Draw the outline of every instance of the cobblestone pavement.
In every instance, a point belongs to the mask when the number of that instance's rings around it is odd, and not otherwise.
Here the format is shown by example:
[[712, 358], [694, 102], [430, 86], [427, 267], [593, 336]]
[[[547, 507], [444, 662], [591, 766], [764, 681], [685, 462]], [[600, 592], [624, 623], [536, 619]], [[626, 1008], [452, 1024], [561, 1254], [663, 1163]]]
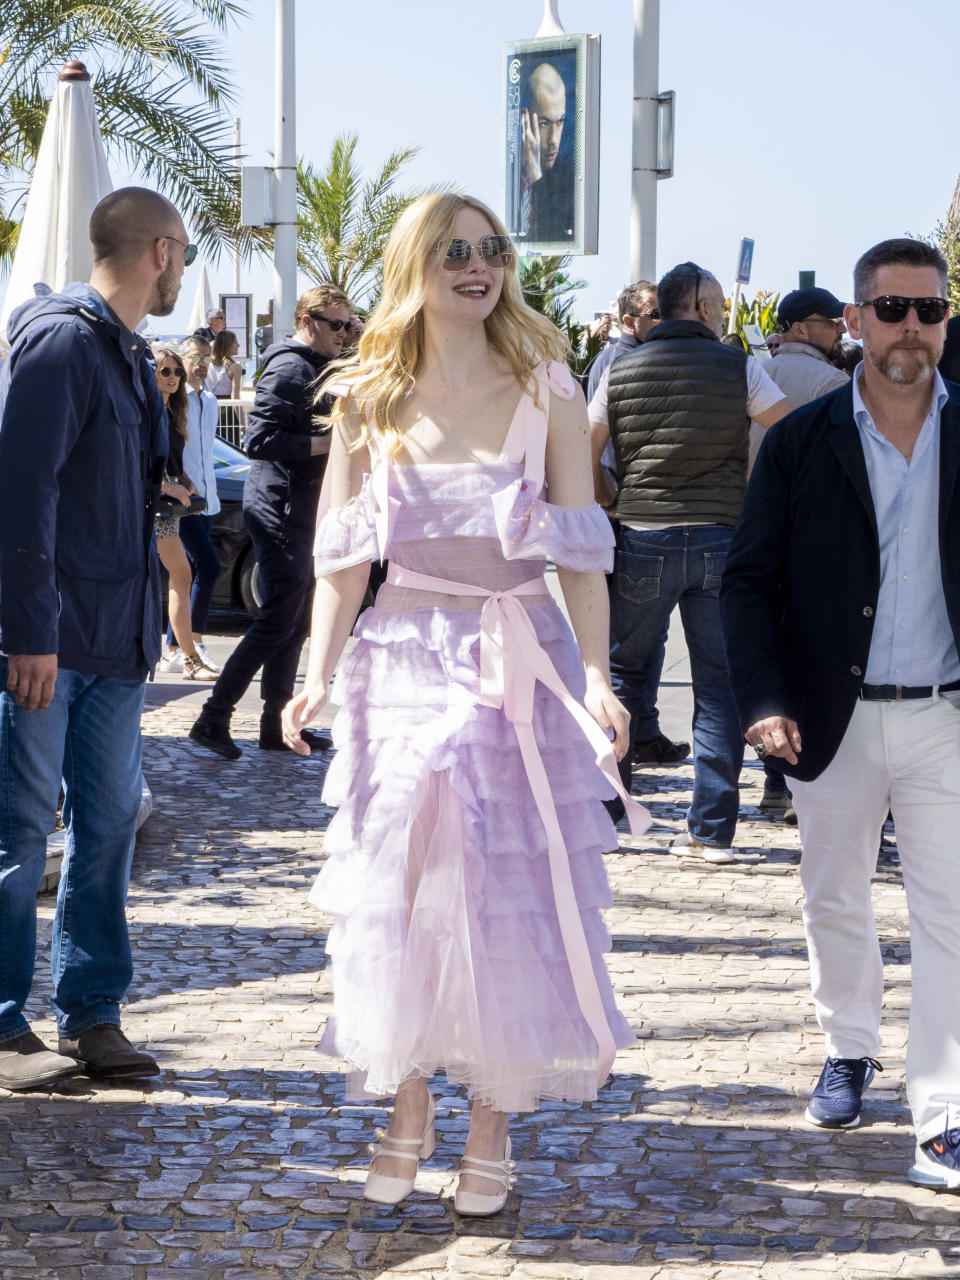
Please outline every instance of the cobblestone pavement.
[[[742, 863], [720, 869], [665, 852], [689, 796], [690, 767], [639, 774], [636, 786], [655, 812], [654, 829], [635, 846], [626, 835], [607, 861], [616, 903], [610, 914], [615, 985], [639, 1037], [594, 1105], [551, 1105], [512, 1126], [518, 1181], [503, 1213], [489, 1220], [458, 1219], [447, 1201], [468, 1119], [463, 1094], [436, 1079], [439, 1142], [410, 1199], [392, 1210], [360, 1198], [368, 1145], [387, 1118], [383, 1108], [343, 1104], [341, 1078], [314, 1049], [330, 1000], [322, 978], [324, 931], [304, 897], [323, 857], [322, 759], [303, 761], [256, 750], [249, 713], [235, 727], [248, 748], [239, 764], [227, 765], [185, 741], [192, 710], [172, 704], [146, 713], [146, 767], [157, 809], [140, 834], [129, 895], [137, 974], [124, 1022], [132, 1038], [153, 1048], [165, 1067], [157, 1083], [101, 1088], [81, 1076], [53, 1092], [0, 1096], [0, 1276], [84, 1280], [152, 1280], [331, 1277], [509, 1277], [513, 1280], [596, 1280], [824, 1276], [960, 1276], [960, 1201], [912, 1189], [903, 1178], [913, 1153], [902, 1086], [910, 969], [903, 895], [893, 846], [881, 857], [875, 887], [887, 977], [885, 1072], [870, 1091], [861, 1130], [831, 1134], [806, 1127], [800, 1117], [823, 1054], [811, 1013], [799, 909], [797, 833], [756, 810], [762, 774], [752, 765], [743, 772]], [[28, 1010], [40, 1034], [51, 1039], [46, 978], [40, 975]], [[44, 947], [48, 944], [53, 901], [41, 898]]]

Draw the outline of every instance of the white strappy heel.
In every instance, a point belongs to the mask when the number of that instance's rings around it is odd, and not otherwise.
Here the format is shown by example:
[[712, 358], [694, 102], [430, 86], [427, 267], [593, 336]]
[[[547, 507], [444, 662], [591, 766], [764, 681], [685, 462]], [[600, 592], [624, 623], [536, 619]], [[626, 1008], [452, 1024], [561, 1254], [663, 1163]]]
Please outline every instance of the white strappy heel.
[[510, 1139], [508, 1135], [506, 1142], [505, 1155], [503, 1161], [488, 1161], [465, 1154], [461, 1162], [461, 1173], [473, 1174], [501, 1184], [504, 1189], [501, 1195], [485, 1195], [461, 1190], [458, 1182], [454, 1203], [457, 1212], [465, 1216], [487, 1216], [497, 1213], [504, 1207], [509, 1190], [514, 1181]]
[[364, 1198], [373, 1202], [390, 1205], [397, 1204], [413, 1190], [419, 1160], [428, 1160], [435, 1151], [435, 1133], [434, 1129], [435, 1103], [430, 1095], [423, 1134], [420, 1138], [400, 1139], [386, 1134], [373, 1150], [372, 1159], [382, 1155], [411, 1162], [414, 1166], [411, 1178], [394, 1177], [368, 1172], [364, 1188]]

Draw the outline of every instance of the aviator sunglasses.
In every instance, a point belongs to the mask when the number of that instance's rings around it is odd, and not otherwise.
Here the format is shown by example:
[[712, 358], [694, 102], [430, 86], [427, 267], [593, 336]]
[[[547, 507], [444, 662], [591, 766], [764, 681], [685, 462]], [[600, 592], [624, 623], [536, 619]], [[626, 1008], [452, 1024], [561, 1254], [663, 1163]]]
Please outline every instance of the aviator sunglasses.
[[909, 297], [893, 295], [884, 295], [876, 298], [859, 301], [856, 305], [860, 307], [872, 306], [878, 319], [884, 323], [893, 324], [901, 322], [906, 318], [911, 307], [915, 309], [919, 323], [926, 325], [940, 324], [945, 318], [949, 307], [948, 300], [941, 297]]
[[162, 377], [169, 377], [174, 376], [178, 378], [185, 376], [185, 371], [181, 368], [176, 368], [167, 366], [158, 369], [158, 375]]
[[[492, 269], [499, 269], [512, 261], [513, 255], [511, 242], [508, 237], [499, 235], [484, 236], [475, 246], [463, 238], [455, 238], [450, 241], [443, 259], [443, 268], [449, 271], [460, 271], [469, 265], [475, 247], [483, 262]], [[443, 244], [437, 245], [438, 251], [443, 251]]]

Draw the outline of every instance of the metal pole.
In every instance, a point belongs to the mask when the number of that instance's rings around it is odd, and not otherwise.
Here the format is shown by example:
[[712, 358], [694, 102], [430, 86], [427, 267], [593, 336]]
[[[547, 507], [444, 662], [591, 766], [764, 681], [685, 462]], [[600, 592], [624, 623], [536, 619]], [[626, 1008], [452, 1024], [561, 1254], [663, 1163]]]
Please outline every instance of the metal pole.
[[737, 319], [741, 289], [741, 283], [737, 280], [731, 303], [730, 313], [728, 317], [727, 334], [736, 332], [737, 324]]
[[[240, 118], [235, 118], [234, 127], [234, 149], [236, 166], [239, 172], [241, 165], [241, 122]], [[240, 253], [239, 246], [235, 246], [233, 256], [233, 285], [234, 293], [240, 293]]]
[[633, 158], [630, 251], [630, 280], [635, 281], [641, 279], [656, 280], [657, 156], [660, 0], [634, 0], [634, 55]]
[[296, 164], [295, 96], [295, 0], [276, 0], [276, 26], [275, 145], [274, 189], [275, 207], [274, 246], [274, 296], [273, 339], [278, 342], [292, 333], [297, 287]]

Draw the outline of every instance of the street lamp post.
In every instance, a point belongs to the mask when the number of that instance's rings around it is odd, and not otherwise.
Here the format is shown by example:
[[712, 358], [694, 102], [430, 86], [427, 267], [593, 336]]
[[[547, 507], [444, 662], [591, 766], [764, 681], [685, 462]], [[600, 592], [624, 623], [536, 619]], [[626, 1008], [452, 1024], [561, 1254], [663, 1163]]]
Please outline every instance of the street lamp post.
[[295, 86], [295, 0], [276, 0], [276, 37], [275, 48], [276, 70], [275, 105], [274, 224], [274, 298], [273, 331], [274, 341], [281, 341], [292, 332], [297, 290], [297, 220]]
[[660, 172], [658, 156], [658, 133], [660, 121], [660, 100], [658, 96], [660, 0], [634, 0], [634, 51], [633, 154], [630, 242], [630, 280], [635, 281], [642, 279], [656, 280], [657, 187]]

